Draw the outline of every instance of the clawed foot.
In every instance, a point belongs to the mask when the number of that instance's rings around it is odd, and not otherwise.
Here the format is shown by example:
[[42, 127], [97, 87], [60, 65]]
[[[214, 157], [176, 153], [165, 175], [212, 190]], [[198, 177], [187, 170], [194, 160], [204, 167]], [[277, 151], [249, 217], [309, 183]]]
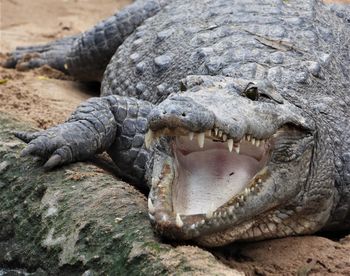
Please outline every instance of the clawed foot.
[[44, 169], [51, 169], [55, 167], [75, 161], [73, 149], [74, 145], [66, 140], [63, 136], [61, 132], [58, 128], [53, 128], [48, 130], [37, 132], [32, 133], [26, 132], [19, 132], [15, 133], [15, 136], [28, 144], [25, 149], [21, 152], [21, 156], [29, 156], [27, 155], [38, 156], [48, 160], [46, 162], [44, 165]]
[[40, 67], [44, 65], [48, 65], [51, 67], [67, 73], [67, 69], [65, 67], [65, 59], [67, 54], [70, 49], [74, 39], [74, 37], [68, 37], [63, 39], [55, 41], [51, 43], [43, 45], [32, 46], [22, 47], [17, 47], [16, 50], [9, 54], [9, 58], [2, 65], [7, 68], [15, 68], [22, 71]]

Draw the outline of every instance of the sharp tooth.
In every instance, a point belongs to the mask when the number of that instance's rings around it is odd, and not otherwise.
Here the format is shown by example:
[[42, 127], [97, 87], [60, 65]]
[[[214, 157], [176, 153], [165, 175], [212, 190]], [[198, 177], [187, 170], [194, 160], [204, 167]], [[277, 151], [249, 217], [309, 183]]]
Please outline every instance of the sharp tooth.
[[215, 133], [215, 136], [219, 135], [218, 134], [218, 128], [216, 128], [214, 129]]
[[229, 151], [232, 152], [233, 148], [233, 139], [228, 139], [228, 141], [227, 142]]
[[252, 138], [251, 142], [254, 146], [255, 144], [255, 138]]
[[182, 222], [181, 218], [179, 214], [176, 214], [176, 223], [177, 227], [181, 228], [183, 225], [183, 220]]
[[169, 218], [168, 215], [164, 214], [163, 214], [160, 219], [162, 221], [166, 222], [168, 219]]
[[256, 140], [256, 147], [259, 147], [260, 145], [260, 140]]
[[153, 214], [155, 212], [155, 208], [152, 202], [151, 198], [148, 198], [148, 207], [149, 213]]
[[204, 144], [205, 137], [205, 133], [203, 132], [204, 133], [200, 133], [198, 136], [198, 143], [200, 148], [203, 148]]
[[258, 181], [258, 183], [262, 183], [262, 179], [259, 178]]
[[223, 141], [225, 142], [227, 139], [227, 135], [225, 134], [223, 134]]
[[238, 155], [240, 152], [240, 145], [236, 145], [238, 146], [235, 146], [235, 150]]
[[194, 137], [194, 133], [193, 132], [189, 132], [188, 136], [191, 141], [192, 141]]
[[249, 193], [250, 192], [249, 188], [245, 188], [245, 195], [247, 196]]
[[247, 135], [247, 141], [251, 141], [251, 135]]
[[222, 137], [223, 132], [220, 130], [219, 129], [219, 133], [218, 136], [221, 137]]
[[206, 213], [206, 218], [210, 219], [210, 217], [211, 219], [213, 215], [213, 211], [208, 211], [210, 212]]
[[154, 138], [154, 132], [152, 130], [148, 130], [148, 131], [145, 136], [145, 146], [148, 150]]
[[207, 136], [211, 136], [211, 130], [207, 130]]

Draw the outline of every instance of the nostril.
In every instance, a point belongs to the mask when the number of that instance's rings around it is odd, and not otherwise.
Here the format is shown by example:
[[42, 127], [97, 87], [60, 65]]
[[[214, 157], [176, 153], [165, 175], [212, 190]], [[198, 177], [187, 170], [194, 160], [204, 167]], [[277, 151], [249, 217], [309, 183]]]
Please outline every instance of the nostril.
[[186, 117], [186, 113], [184, 111], [182, 114], [183, 117]]
[[167, 111], [165, 110], [164, 109], [163, 114], [167, 114]]

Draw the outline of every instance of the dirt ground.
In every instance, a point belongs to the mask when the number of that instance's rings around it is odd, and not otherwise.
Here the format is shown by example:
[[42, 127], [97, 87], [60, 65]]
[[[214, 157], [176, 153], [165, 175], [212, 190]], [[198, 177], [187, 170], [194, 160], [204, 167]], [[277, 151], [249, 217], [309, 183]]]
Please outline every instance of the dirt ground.
[[[239, 245], [230, 249], [215, 250], [213, 253], [226, 265], [243, 271], [250, 275], [350, 275], [350, 235], [338, 241], [316, 236], [297, 237]], [[88, 0], [0, 0], [1, 5], [0, 46], [0, 62], [6, 58], [5, 53], [11, 51], [17, 46], [22, 46], [43, 43], [85, 30], [98, 21], [110, 15], [131, 1], [125, 0], [100, 0], [96, 5], [96, 1]], [[70, 113], [80, 102], [92, 96], [98, 96], [98, 87], [90, 87], [74, 82], [70, 78], [59, 72], [47, 67], [40, 68], [29, 72], [22, 72], [6, 69], [0, 67], [0, 111], [14, 115], [21, 120], [25, 120], [40, 128], [45, 128], [64, 121]], [[350, 3], [350, 0], [340, 1]]]
[[[100, 0], [97, 5], [95, 1], [87, 0], [37, 0], [33, 1], [21, 0], [0, 0], [1, 5], [0, 46], [0, 62], [5, 60], [5, 53], [9, 52], [17, 46], [23, 46], [43, 43], [69, 35], [81, 32], [93, 26], [96, 22], [113, 14], [120, 8], [127, 4], [131, 0]], [[36, 127], [45, 128], [64, 121], [80, 102], [92, 96], [98, 96], [98, 87], [93, 88], [71, 81], [70, 78], [59, 72], [50, 68], [42, 68], [28, 72], [20, 72], [13, 70], [7, 70], [0, 67], [0, 111], [16, 115], [19, 118], [33, 122]]]

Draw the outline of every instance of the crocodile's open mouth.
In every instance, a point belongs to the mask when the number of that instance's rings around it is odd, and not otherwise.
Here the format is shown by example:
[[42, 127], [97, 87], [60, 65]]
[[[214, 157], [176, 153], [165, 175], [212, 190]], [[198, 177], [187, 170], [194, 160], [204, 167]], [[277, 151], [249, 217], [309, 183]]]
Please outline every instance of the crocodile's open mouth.
[[[242, 137], [232, 137], [217, 128], [200, 133], [193, 133], [183, 129], [170, 129], [166, 128], [156, 131], [148, 131], [145, 140], [147, 146], [161, 137], [169, 137], [171, 155], [170, 162], [163, 162], [162, 168], [154, 169], [158, 174], [152, 181], [152, 188], [149, 200], [149, 213], [151, 218], [157, 225], [161, 232], [174, 228], [185, 230], [176, 233], [188, 233], [192, 231], [193, 237], [199, 232], [209, 232], [199, 228], [216, 223], [214, 219], [228, 217], [234, 213], [236, 208], [243, 204], [247, 197], [258, 192], [260, 186], [268, 176], [267, 165], [273, 145], [275, 137], [285, 130], [281, 129], [269, 138], [258, 139], [250, 134], [246, 134]], [[190, 236], [181, 236], [181, 238], [191, 238]], [[167, 236], [172, 235], [168, 231]]]

